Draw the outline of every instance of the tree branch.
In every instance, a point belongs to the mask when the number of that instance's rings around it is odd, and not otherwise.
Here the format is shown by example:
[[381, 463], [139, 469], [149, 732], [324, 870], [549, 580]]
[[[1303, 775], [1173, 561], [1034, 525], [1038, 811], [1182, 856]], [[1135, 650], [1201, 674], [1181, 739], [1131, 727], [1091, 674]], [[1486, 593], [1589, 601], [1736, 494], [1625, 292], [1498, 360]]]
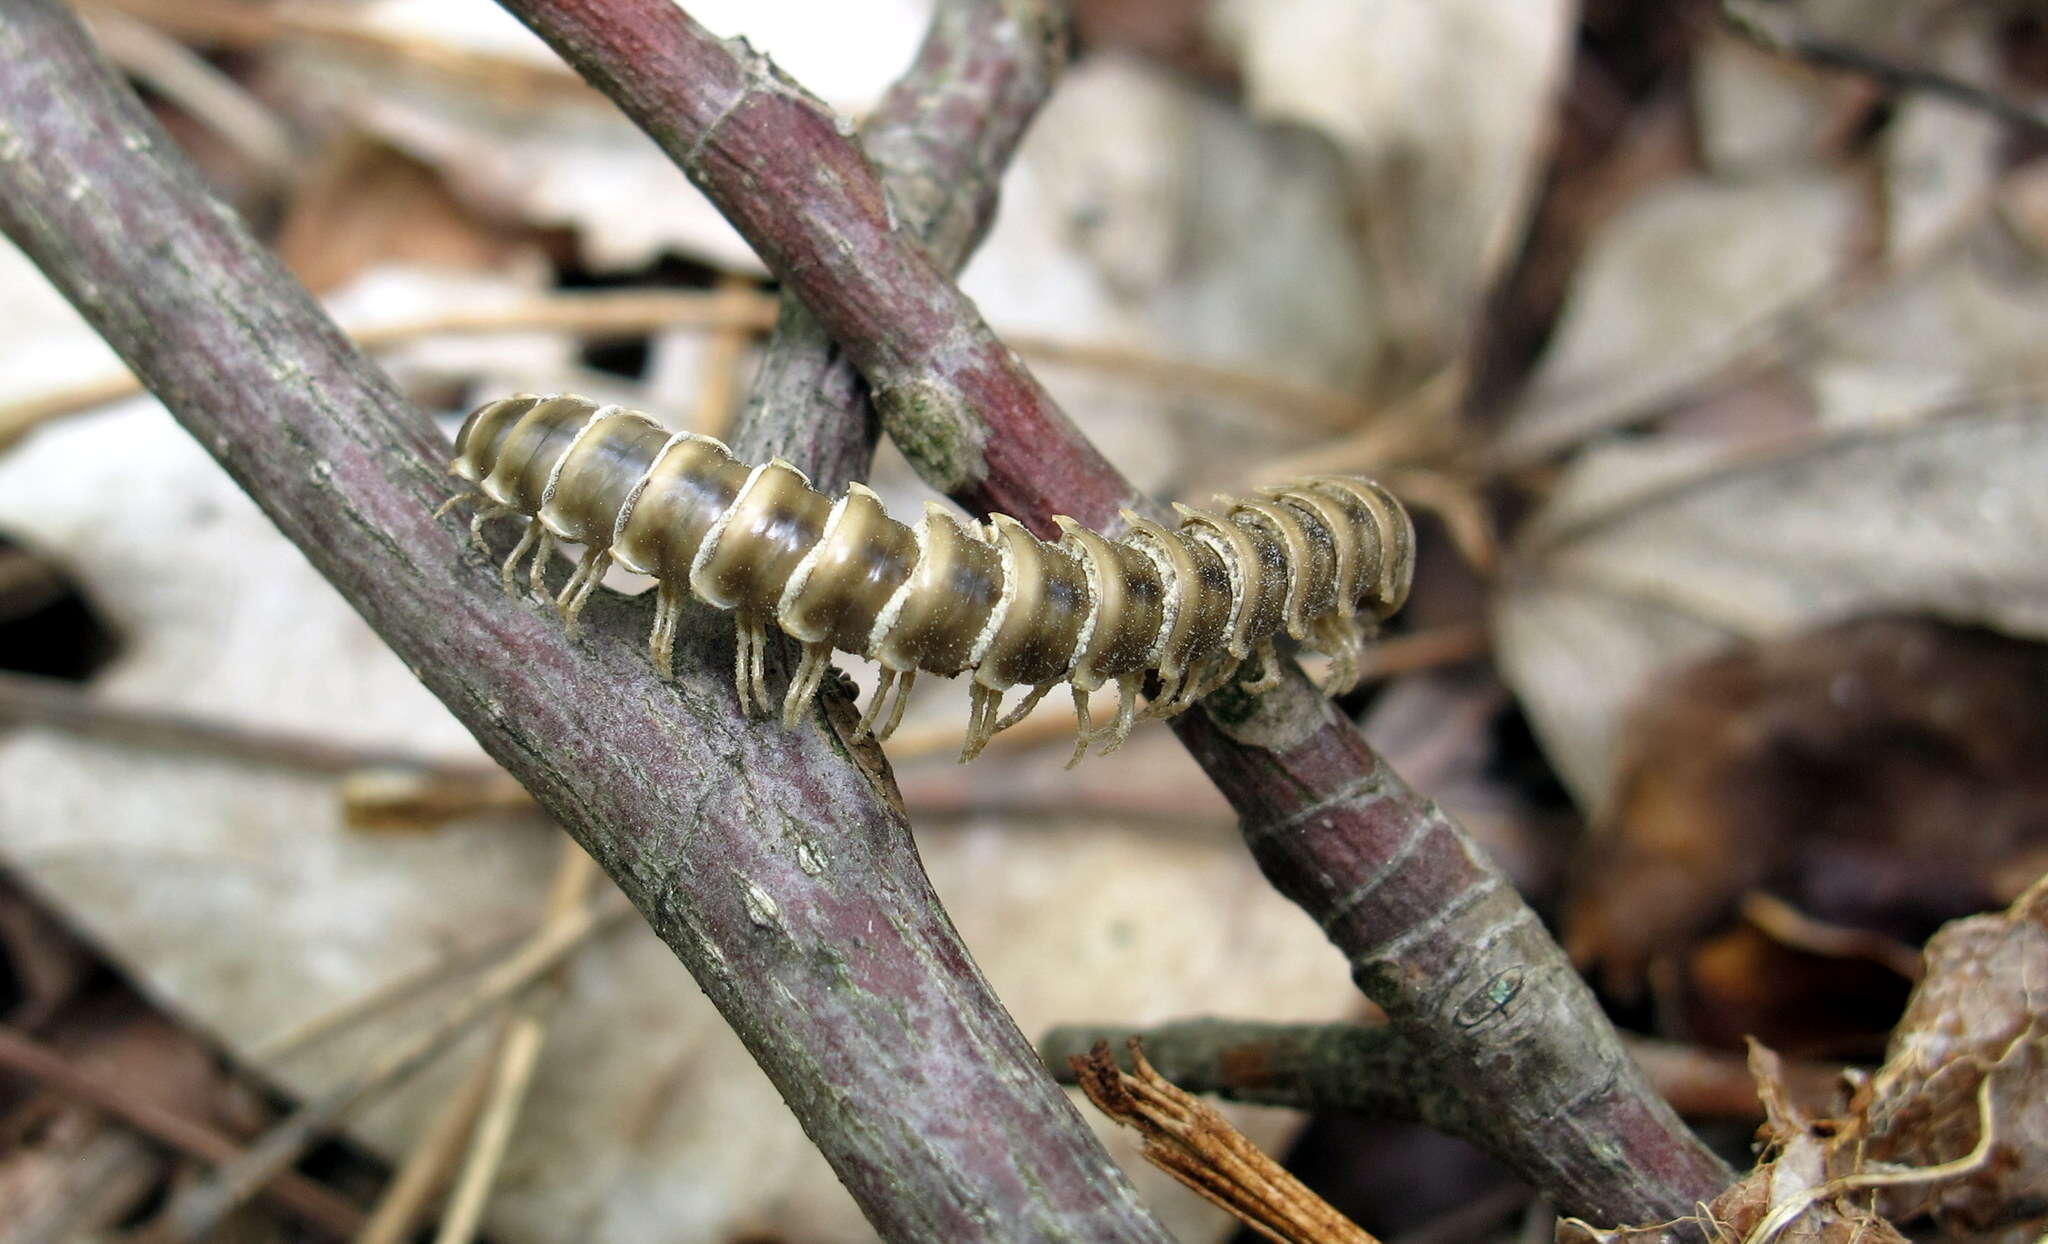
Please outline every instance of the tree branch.
[[1764, 51], [1789, 60], [1863, 76], [1889, 91], [1921, 93], [1977, 110], [2038, 137], [2048, 136], [2048, 114], [1984, 87], [1958, 80], [1936, 69], [1890, 60], [1878, 54], [1813, 36], [1798, 28], [1796, 14], [1780, 12], [1749, 0], [1721, 0], [1721, 15], [1730, 30]]
[[[884, 180], [883, 185], [899, 220], [921, 238], [934, 261], [950, 272], [958, 269], [978, 244], [994, 216], [1001, 175], [1066, 57], [1065, 27], [1054, 11], [1038, 3], [1003, 3], [999, 0], [949, 0], [939, 6], [917, 58], [862, 129], [862, 145]], [[784, 293], [775, 329], [763, 354], [745, 410], [735, 423], [730, 443], [743, 460], [760, 462], [779, 456], [804, 470], [820, 490], [831, 493], [868, 474], [878, 429], [865, 381], [853, 363], [793, 293]]]
[[821, 709], [794, 732], [740, 718], [730, 683], [727, 627], [693, 627], [675, 685], [657, 682], [642, 653], [647, 606], [606, 599], [572, 641], [549, 611], [507, 599], [487, 558], [465, 546], [459, 521], [432, 517], [451, 490], [441, 468], [448, 446], [215, 198], [55, 0], [20, 0], [0, 15], [0, 224], [422, 679], [607, 870], [684, 962], [750, 1049], [886, 1238], [1166, 1240], [988, 989], [928, 886], [878, 753], [844, 745], [845, 714]]
[[[1120, 1051], [1135, 1037], [1164, 1077], [1190, 1092], [1215, 1094], [1228, 1100], [1316, 1112], [1345, 1112], [1375, 1119], [1420, 1123], [1488, 1149], [1496, 1145], [1497, 1121], [1474, 1111], [1454, 1084], [1399, 1031], [1385, 1024], [1333, 1023], [1273, 1023], [1200, 1017], [1140, 1029], [1121, 1025], [1063, 1024], [1040, 1039], [1041, 1058], [1063, 1082], [1075, 1082], [1068, 1060], [1104, 1043]], [[1756, 1122], [1764, 1117], [1755, 1082], [1743, 1055], [1641, 1038], [1625, 1038], [1625, 1045], [1662, 1097], [1689, 1116]], [[1819, 1063], [1787, 1063], [1786, 1077], [1798, 1099], [1825, 1100], [1844, 1069]]]
[[[1051, 537], [1050, 515], [1063, 511], [1094, 527], [1113, 525], [1120, 505], [1146, 505], [1065, 418], [923, 245], [902, 231], [875, 171], [832, 114], [742, 40], [720, 41], [666, 0], [507, 0], [505, 5], [646, 130], [721, 210], [782, 282], [833, 336], [869, 383], [883, 425], [925, 479], [978, 512], [1009, 512]], [[990, 0], [1014, 14], [1036, 10], [1018, 0]]]
[[1438, 1131], [1487, 1145], [1488, 1121], [1470, 1112], [1453, 1086], [1441, 1082], [1413, 1044], [1390, 1026], [1342, 1023], [1289, 1024], [1204, 1018], [1172, 1022], [1140, 1029], [1116, 1025], [1062, 1025], [1040, 1039], [1040, 1056], [1062, 1082], [1078, 1082], [1069, 1061], [1106, 1042], [1126, 1071], [1135, 1068], [1127, 1056], [1128, 1041], [1139, 1039], [1149, 1060], [1163, 1076], [1188, 1092], [1218, 1095], [1228, 1100], [1318, 1112], [1350, 1112], [1377, 1119], [1423, 1123]]
[[[1583, 982], [1504, 877], [1441, 811], [1406, 787], [1363, 743], [1352, 724], [1291, 668], [1278, 688], [1255, 699], [1227, 690], [1175, 720], [1176, 731], [1238, 810], [1257, 859], [1275, 884], [1317, 919], [1347, 956], [1361, 986], [1496, 1126], [1515, 1171], [1572, 1215], [1610, 1223], [1675, 1219], [1721, 1191], [1730, 1175], [1643, 1082]], [[923, 248], [895, 228], [878, 179], [826, 109], [741, 40], [719, 41], [668, 0], [501, 0], [658, 141], [843, 347], [873, 388], [882, 424], [927, 481], [977, 513], [1008, 512], [1046, 536], [1056, 512], [1110, 528], [1120, 507], [1153, 510], [1076, 429]]]

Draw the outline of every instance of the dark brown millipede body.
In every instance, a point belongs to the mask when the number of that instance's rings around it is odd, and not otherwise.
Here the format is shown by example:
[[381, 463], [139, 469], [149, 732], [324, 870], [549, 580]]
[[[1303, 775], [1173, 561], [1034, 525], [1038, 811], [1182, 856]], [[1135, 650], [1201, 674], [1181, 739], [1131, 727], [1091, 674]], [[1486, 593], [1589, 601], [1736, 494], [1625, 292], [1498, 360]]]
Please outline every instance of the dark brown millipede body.
[[[556, 540], [587, 549], [556, 601], [570, 626], [611, 561], [656, 579], [660, 587], [651, 643], [656, 669], [669, 678], [676, 627], [687, 595], [738, 614], [737, 678], [742, 705], [770, 708], [762, 657], [769, 622], [803, 644], [803, 657], [783, 700], [784, 719], [793, 727], [838, 649], [878, 661], [883, 678], [858, 727], [884, 738], [895, 728], [915, 674], [974, 675], [964, 761], [1061, 683], [1071, 684], [1080, 727], [1075, 760], [1096, 740], [1112, 751], [1130, 731], [1145, 675], [1160, 679], [1146, 715], [1171, 716], [1227, 682], [1255, 655], [1267, 680], [1277, 679], [1273, 640], [1281, 631], [1332, 658], [1327, 691], [1354, 684], [1366, 633], [1406, 597], [1413, 566], [1413, 530], [1403, 506], [1375, 482], [1353, 477], [1321, 477], [1198, 510], [1179, 505], [1177, 531], [1124, 511], [1127, 533], [1114, 541], [1059, 516], [1060, 540], [1047, 544], [1010, 516], [996, 514], [986, 528], [960, 521], [934, 501], [914, 528], [889, 518], [875, 494], [856, 482], [834, 501], [784, 461], [749, 467], [711, 437], [665, 429], [642, 413], [573, 395], [521, 395], [484, 404], [461, 426], [451, 471], [473, 487], [450, 502], [482, 500], [473, 528], [498, 515], [525, 518], [527, 530], [502, 567], [508, 591], [528, 554], [535, 591]], [[1122, 693], [1115, 719], [1099, 729], [1089, 719], [1088, 693], [1113, 681]], [[1001, 696], [1016, 685], [1031, 689], [1016, 710], [998, 717]]]

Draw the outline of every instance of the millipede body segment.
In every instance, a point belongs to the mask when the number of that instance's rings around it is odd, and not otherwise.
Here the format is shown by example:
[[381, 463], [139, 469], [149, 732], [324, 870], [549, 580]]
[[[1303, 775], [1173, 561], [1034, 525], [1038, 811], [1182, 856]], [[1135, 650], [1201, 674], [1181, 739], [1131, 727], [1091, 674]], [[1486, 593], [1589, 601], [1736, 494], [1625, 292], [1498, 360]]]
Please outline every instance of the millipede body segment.
[[[859, 732], [888, 736], [917, 672], [974, 677], [964, 761], [1061, 683], [1070, 684], [1080, 725], [1075, 760], [1095, 741], [1112, 750], [1129, 733], [1146, 674], [1159, 677], [1145, 715], [1170, 716], [1224, 685], [1255, 655], [1264, 680], [1277, 680], [1273, 641], [1280, 632], [1331, 657], [1330, 691], [1355, 683], [1366, 633], [1405, 599], [1413, 567], [1413, 531], [1404, 508], [1378, 484], [1356, 477], [1322, 477], [1199, 510], [1177, 505], [1177, 530], [1125, 511], [1126, 533], [1113, 540], [1059, 516], [1060, 540], [1043, 542], [1012, 517], [996, 514], [987, 526], [962, 522], [934, 501], [913, 527], [891, 519], [874, 493], [856, 482], [836, 501], [815, 490], [801, 472], [781, 460], [749, 467], [713, 438], [665, 429], [644, 414], [576, 395], [521, 395], [483, 404], [461, 426], [451, 471], [472, 486], [450, 502], [481, 501], [471, 528], [499, 515], [524, 519], [525, 533], [503, 565], [504, 584], [515, 591], [520, 561], [532, 555], [529, 583], [538, 591], [555, 541], [579, 544], [586, 550], [556, 602], [570, 626], [612, 561], [654, 578], [660, 586], [651, 646], [656, 669], [669, 678], [676, 630], [687, 595], [737, 613], [739, 638], [736, 674], [742, 706], [771, 707], [764, 672], [765, 627], [772, 624], [802, 644], [803, 657], [782, 701], [785, 720], [794, 726], [839, 649], [878, 661], [883, 681], [862, 715]], [[1113, 681], [1121, 693], [1115, 719], [1098, 728], [1089, 720], [1088, 693]], [[1003, 693], [1019, 685], [1030, 689], [1014, 712], [998, 715]]]

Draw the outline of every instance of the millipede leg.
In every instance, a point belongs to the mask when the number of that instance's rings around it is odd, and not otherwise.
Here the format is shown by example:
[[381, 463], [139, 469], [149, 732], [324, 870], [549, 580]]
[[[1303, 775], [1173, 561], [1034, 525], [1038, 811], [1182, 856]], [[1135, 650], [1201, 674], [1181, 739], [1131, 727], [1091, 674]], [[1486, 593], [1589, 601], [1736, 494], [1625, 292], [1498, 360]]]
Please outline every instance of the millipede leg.
[[1146, 707], [1145, 716], [1161, 718], [1172, 715], [1174, 702], [1178, 697], [1187, 672], [1184, 667], [1162, 668], [1158, 672], [1160, 684], [1158, 690]]
[[472, 490], [459, 493], [449, 498], [434, 510], [432, 517], [438, 519], [444, 516], [462, 503], [473, 500], [480, 501], [486, 500], [481, 493]]
[[751, 715], [756, 706], [765, 712], [773, 709], [765, 687], [765, 648], [767, 642], [765, 628], [759, 617], [743, 613], [736, 617], [735, 678], [742, 715]]
[[893, 706], [886, 720], [882, 725], [877, 735], [878, 740], [886, 740], [893, 734], [900, 724], [904, 715], [909, 693], [916, 681], [916, 670], [911, 670], [904, 673], [898, 681]]
[[1065, 767], [1069, 769], [1075, 768], [1085, 756], [1088, 748], [1098, 734], [1092, 723], [1090, 703], [1090, 693], [1076, 683], [1070, 686], [1076, 719], [1076, 737], [1074, 750]]
[[853, 732], [852, 739], [857, 742], [871, 735], [873, 726], [899, 675], [897, 671], [883, 665], [879, 671], [879, 681]]
[[1057, 683], [1048, 683], [1036, 686], [1028, 692], [1015, 709], [1001, 716], [995, 723], [991, 731], [991, 735], [999, 733], [1016, 725], [1027, 717]]
[[601, 580], [611, 561], [609, 549], [592, 548], [587, 550], [556, 601], [557, 607], [569, 633], [574, 634], [580, 614], [594, 589]]
[[517, 598], [516, 576], [518, 565], [544, 533], [538, 519], [529, 521], [520, 539], [504, 562], [501, 571], [501, 577], [506, 593]]
[[1034, 687], [1023, 699], [1016, 708], [996, 721], [990, 731], [991, 737], [1019, 723], [1029, 715], [1057, 683], [1045, 683]]
[[739, 693], [739, 715], [746, 718], [754, 712], [754, 680], [747, 675], [754, 670], [754, 662], [747, 659], [754, 645], [754, 632], [742, 615], [733, 619], [733, 689]]
[[1330, 615], [1319, 620], [1314, 631], [1316, 647], [1331, 658], [1331, 665], [1323, 681], [1322, 690], [1325, 695], [1338, 695], [1353, 688], [1360, 678], [1364, 643], [1364, 629], [1354, 618]]
[[483, 530], [484, 524], [498, 517], [517, 517], [517, 513], [508, 507], [488, 502], [472, 515], [469, 525], [471, 543], [482, 548], [486, 543]]
[[1180, 708], [1184, 710], [1191, 707], [1198, 701], [1230, 684], [1242, 662], [1226, 653], [1215, 658], [1203, 678], [1195, 682]]
[[548, 593], [546, 586], [545, 575], [556, 546], [556, 538], [536, 518], [532, 525], [539, 533], [538, 546], [534, 554], [529, 573], [529, 585], [533, 593], [546, 597]]
[[751, 689], [755, 706], [765, 713], [773, 711], [773, 705], [767, 689], [765, 677], [765, 655], [768, 642], [764, 623], [757, 618], [750, 620], [752, 635], [749, 669]]
[[1281, 680], [1276, 649], [1270, 636], [1260, 642], [1254, 653], [1254, 658], [1259, 662], [1260, 670], [1259, 678], [1238, 684], [1241, 691], [1251, 694], [1258, 694], [1278, 686]]
[[656, 617], [650, 635], [651, 657], [658, 676], [665, 682], [673, 680], [673, 650], [682, 608], [682, 593], [664, 581], [658, 588]]
[[1178, 676], [1170, 689], [1163, 687], [1161, 693], [1148, 708], [1149, 715], [1164, 718], [1172, 717], [1186, 710], [1203, 694], [1203, 686], [1215, 663], [1213, 660], [1177, 672]]
[[1137, 703], [1142, 683], [1142, 675], [1133, 673], [1118, 678], [1119, 702], [1117, 711], [1111, 722], [1104, 730], [1108, 740], [1097, 754], [1106, 756], [1118, 750], [1126, 740], [1134, 727], [1137, 717]]
[[970, 712], [958, 763], [967, 763], [979, 755], [993, 733], [993, 723], [1002, 693], [975, 681], [970, 687]]
[[805, 707], [816, 693], [829, 664], [829, 659], [833, 649], [829, 643], [805, 643], [800, 664], [788, 687], [783, 704], [783, 720], [786, 728], [796, 728]]

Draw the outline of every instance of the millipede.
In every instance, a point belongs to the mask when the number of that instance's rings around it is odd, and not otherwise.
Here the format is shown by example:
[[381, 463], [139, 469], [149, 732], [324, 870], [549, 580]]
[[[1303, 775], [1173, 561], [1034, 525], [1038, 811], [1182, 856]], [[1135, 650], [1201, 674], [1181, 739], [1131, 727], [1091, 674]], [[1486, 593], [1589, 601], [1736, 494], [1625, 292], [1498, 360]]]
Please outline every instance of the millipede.
[[[1352, 476], [1321, 476], [1247, 497], [1219, 497], [1209, 510], [1176, 505], [1177, 529], [1123, 510], [1124, 534], [1113, 540], [1060, 515], [1057, 542], [1043, 541], [1008, 514], [965, 524], [935, 501], [913, 527], [890, 518], [875, 493], [856, 482], [834, 500], [782, 459], [750, 467], [713, 437], [668, 429], [641, 412], [575, 395], [517, 395], [483, 404], [462, 423], [450, 472], [469, 485], [441, 509], [476, 501], [471, 533], [500, 516], [524, 520], [524, 532], [500, 568], [506, 590], [517, 592], [520, 563], [531, 557], [528, 585], [546, 595], [544, 573], [558, 541], [585, 549], [554, 601], [569, 628], [612, 563], [654, 578], [659, 596], [649, 644], [657, 673], [670, 679], [676, 630], [689, 596], [737, 615], [735, 675], [742, 710], [773, 712], [763, 661], [770, 623], [801, 644], [802, 655], [781, 702], [783, 721], [793, 728], [840, 650], [878, 662], [881, 682], [861, 714], [854, 737], [889, 737], [917, 675], [972, 676], [970, 713], [960, 759], [971, 760], [995, 734], [1023, 719], [1053, 687], [1070, 685], [1079, 729], [1072, 764], [1094, 744], [1113, 752], [1134, 726], [1147, 677], [1157, 677], [1142, 716], [1172, 717], [1258, 663], [1250, 691], [1277, 683], [1277, 635], [1330, 657], [1326, 693], [1354, 685], [1368, 634], [1405, 600], [1413, 570], [1414, 531], [1404, 507], [1378, 483]], [[1114, 718], [1098, 727], [1090, 717], [1089, 694], [1113, 682], [1120, 693]], [[1006, 693], [1028, 688], [1014, 710], [1000, 712]]]

